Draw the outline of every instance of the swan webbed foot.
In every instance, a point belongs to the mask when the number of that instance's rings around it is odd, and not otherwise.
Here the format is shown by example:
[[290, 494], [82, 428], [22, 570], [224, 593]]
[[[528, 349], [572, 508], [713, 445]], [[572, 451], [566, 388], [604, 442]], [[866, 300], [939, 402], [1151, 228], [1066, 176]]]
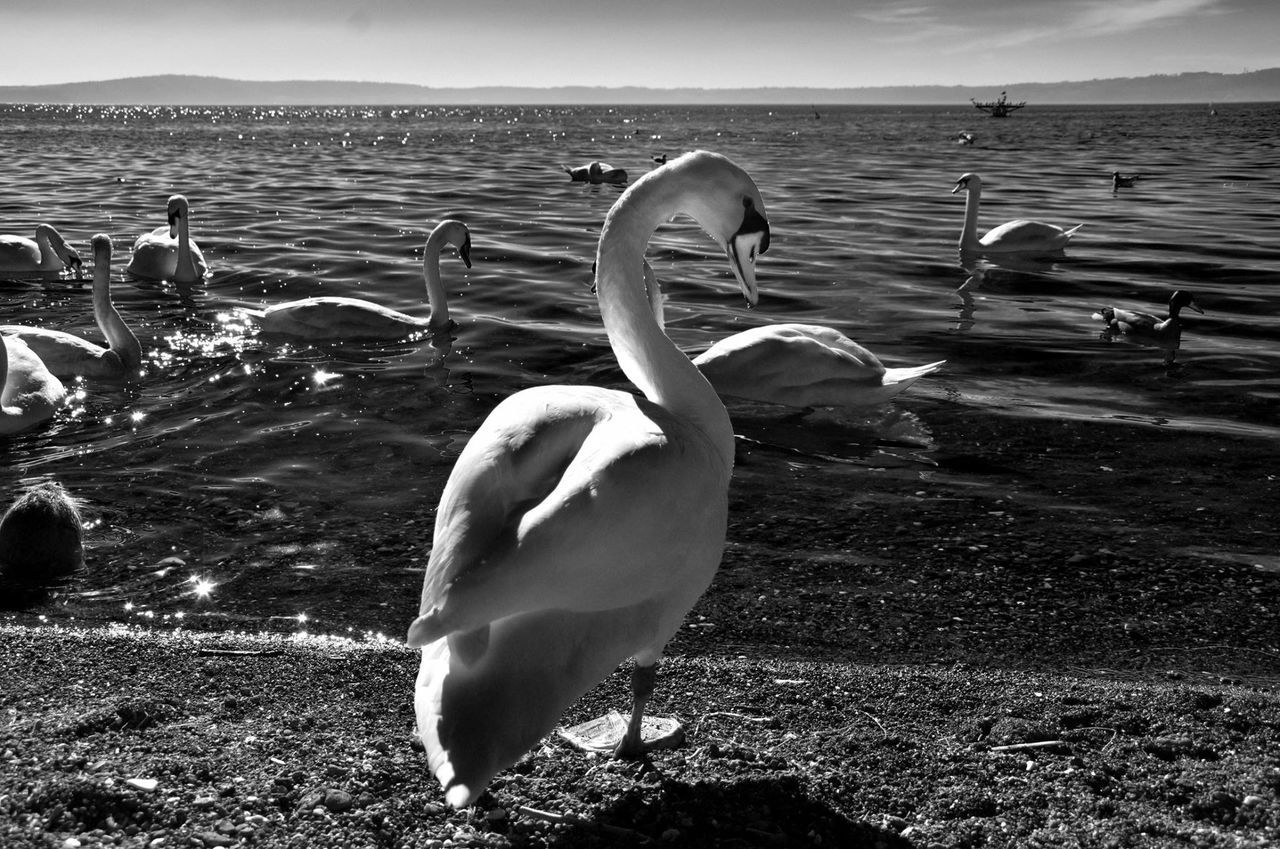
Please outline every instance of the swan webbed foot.
[[632, 725], [620, 712], [612, 711], [607, 714], [558, 731], [559, 736], [572, 746], [584, 752], [596, 754], [609, 754], [615, 757], [631, 759], [640, 758], [657, 749], [676, 748], [684, 742], [684, 728], [676, 719], [667, 717], [642, 716], [638, 732], [628, 736]]
[[644, 708], [655, 688], [657, 663], [648, 665], [636, 665], [632, 674], [633, 705], [630, 718], [625, 720], [621, 714], [615, 711], [560, 732], [561, 736], [577, 748], [587, 752], [609, 753], [618, 758], [639, 758], [656, 749], [675, 748], [684, 742], [684, 727], [674, 718], [644, 716]]

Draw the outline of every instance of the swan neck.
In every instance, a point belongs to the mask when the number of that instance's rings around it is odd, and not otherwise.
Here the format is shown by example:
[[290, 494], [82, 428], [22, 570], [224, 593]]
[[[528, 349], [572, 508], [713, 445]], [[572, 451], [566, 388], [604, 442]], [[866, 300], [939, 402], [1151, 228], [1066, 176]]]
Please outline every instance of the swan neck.
[[36, 233], [35, 240], [39, 253], [38, 267], [40, 271], [61, 270], [63, 264], [53, 244], [52, 236], [46, 231], [42, 229]]
[[430, 324], [438, 327], [448, 324], [450, 316], [448, 302], [448, 295], [440, 275], [440, 255], [448, 239], [441, 232], [433, 231], [429, 236], [424, 247], [423, 258], [423, 273], [427, 300], [431, 309], [430, 316]]
[[601, 235], [597, 259], [597, 292], [603, 323], [621, 370], [648, 400], [696, 426], [708, 437], [730, 470], [733, 464], [733, 431], [725, 407], [704, 376], [664, 333], [657, 321], [647, 293], [643, 274], [644, 250], [652, 234], [662, 222], [680, 212], [679, 196], [661, 192], [661, 182], [637, 183], [607, 217]]
[[95, 261], [95, 273], [93, 285], [93, 306], [96, 323], [103, 334], [111, 351], [115, 352], [126, 369], [135, 369], [141, 366], [141, 346], [136, 336], [124, 321], [111, 299], [109, 270], [104, 273], [97, 270], [98, 265]]
[[178, 237], [176, 266], [174, 282], [194, 282], [198, 276], [195, 268], [189, 240], [189, 225], [185, 211], [178, 218]]
[[960, 241], [960, 249], [975, 249], [979, 247], [980, 243], [977, 233], [977, 222], [981, 190], [981, 186], [970, 184], [966, 191], [965, 216]]

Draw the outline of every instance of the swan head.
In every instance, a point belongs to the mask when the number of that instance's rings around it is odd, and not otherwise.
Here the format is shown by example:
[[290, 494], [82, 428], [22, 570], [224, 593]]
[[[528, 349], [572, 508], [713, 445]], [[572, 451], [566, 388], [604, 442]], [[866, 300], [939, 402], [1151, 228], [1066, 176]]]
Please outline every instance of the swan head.
[[1192, 293], [1184, 290], [1177, 290], [1172, 295], [1169, 304], [1171, 316], [1176, 316], [1183, 307], [1189, 308], [1199, 314], [1204, 314], [1203, 310], [1195, 301]]
[[112, 243], [110, 237], [105, 234], [97, 234], [92, 238], [91, 242], [93, 253], [95, 271], [104, 270], [109, 274], [112, 252]]
[[51, 248], [63, 263], [66, 270], [79, 272], [83, 264], [78, 252], [69, 246], [53, 226], [46, 224], [39, 224], [36, 228], [37, 241], [46, 240]]
[[457, 247], [459, 255], [468, 269], [472, 268], [471, 253], [471, 238], [469, 229], [463, 222], [456, 219], [447, 219], [439, 223], [433, 231], [443, 237], [444, 241]]
[[188, 218], [189, 214], [189, 204], [184, 195], [173, 195], [168, 199], [167, 206], [167, 217], [170, 229], [170, 238], [177, 238], [178, 232], [178, 223], [179, 219]]
[[957, 181], [954, 186], [951, 193], [954, 194], [963, 190], [966, 191], [980, 189], [981, 185], [981, 178], [975, 173], [965, 173]]
[[686, 202], [684, 211], [696, 220], [707, 234], [724, 250], [745, 298], [752, 306], [759, 300], [755, 274], [755, 262], [759, 254], [767, 252], [770, 242], [770, 227], [765, 214], [764, 202], [756, 185], [747, 172], [725, 156], [705, 151], [694, 151], [669, 162], [664, 168], [653, 171], [650, 175], [668, 175], [681, 172], [687, 173], [690, 180], [703, 189]]

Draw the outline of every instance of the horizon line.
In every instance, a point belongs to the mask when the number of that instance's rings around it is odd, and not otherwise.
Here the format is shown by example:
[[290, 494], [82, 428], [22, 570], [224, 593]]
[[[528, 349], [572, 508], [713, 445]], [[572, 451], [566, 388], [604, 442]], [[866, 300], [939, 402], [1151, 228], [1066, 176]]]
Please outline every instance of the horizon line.
[[687, 91], [813, 90], [819, 91], [940, 88], [957, 89], [1029, 86], [1053, 86], [1129, 80], [1168, 79], [1186, 76], [1241, 77], [1280, 71], [1280, 66], [1233, 73], [1212, 71], [1188, 71], [1117, 77], [1097, 77], [1083, 79], [989, 83], [923, 83], [867, 85], [820, 85], [698, 86], [655, 86], [639, 84], [601, 85], [566, 83], [535, 86], [499, 83], [465, 86], [362, 79], [320, 78], [254, 79], [223, 76], [216, 74], [187, 74], [159, 73], [61, 82], [0, 85], [0, 90], [47, 88], [64, 86], [95, 85], [153, 79], [196, 79], [251, 84], [330, 84], [392, 86], [429, 89], [448, 89], [460, 91], [476, 91], [499, 88], [532, 91], [540, 90], [579, 89], [610, 91], [633, 89], [656, 91]]

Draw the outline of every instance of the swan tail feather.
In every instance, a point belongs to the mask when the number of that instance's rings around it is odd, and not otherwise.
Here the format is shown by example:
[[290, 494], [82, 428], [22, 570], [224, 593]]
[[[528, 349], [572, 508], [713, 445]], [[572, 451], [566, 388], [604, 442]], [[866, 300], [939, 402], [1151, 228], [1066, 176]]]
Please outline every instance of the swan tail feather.
[[1063, 235], [1067, 238], [1070, 238], [1082, 228], [1086, 224], [1082, 223], [1070, 229], [1065, 231]]
[[946, 360], [915, 367], [887, 368], [881, 383], [886, 386], [899, 386], [902, 390], [920, 378], [939, 370]]
[[635, 630], [646, 631], [647, 618], [640, 608], [583, 613], [552, 611], [508, 618], [490, 625], [487, 645], [469, 662], [464, 656], [477, 646], [467, 646], [468, 636], [450, 635], [424, 646], [415, 690], [416, 730], [426, 749], [429, 768], [440, 783], [448, 803], [457, 809], [474, 803], [495, 774], [513, 764], [552, 730], [565, 710], [636, 651]]

